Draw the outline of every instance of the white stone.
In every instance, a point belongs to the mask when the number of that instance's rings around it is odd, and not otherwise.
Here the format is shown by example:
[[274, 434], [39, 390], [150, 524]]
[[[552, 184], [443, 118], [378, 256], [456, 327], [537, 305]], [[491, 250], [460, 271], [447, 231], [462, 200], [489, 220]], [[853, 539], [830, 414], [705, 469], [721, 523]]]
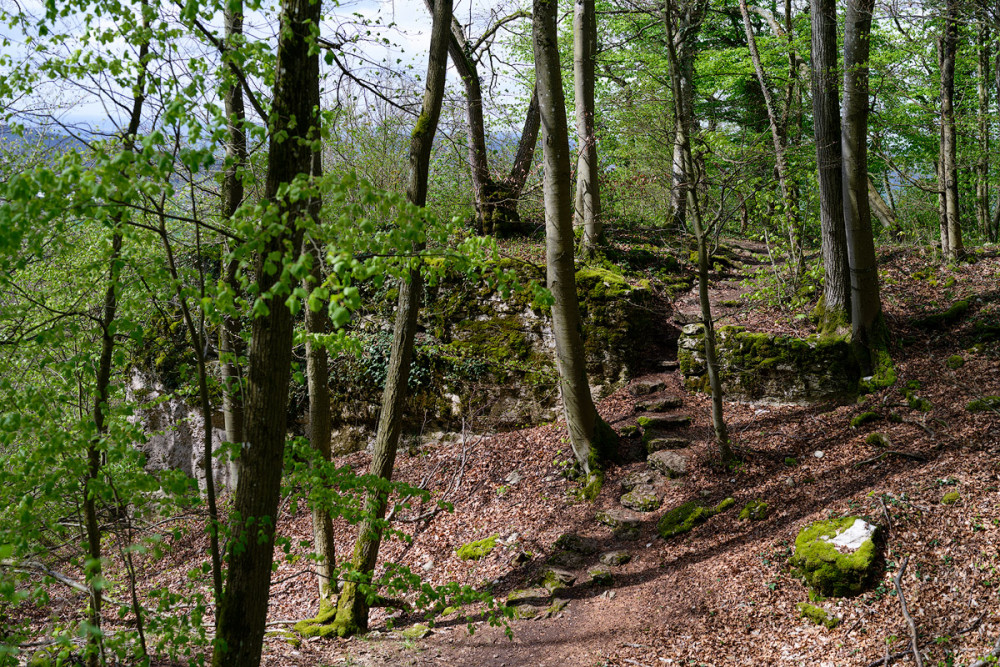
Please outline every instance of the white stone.
[[832, 538], [823, 537], [822, 539], [830, 542], [839, 549], [853, 552], [860, 548], [875, 533], [876, 527], [860, 519], [856, 519], [850, 528], [838, 534]]
[[819, 459], [824, 457], [824, 452], [819, 450], [818, 450], [814, 452], [814, 456]]

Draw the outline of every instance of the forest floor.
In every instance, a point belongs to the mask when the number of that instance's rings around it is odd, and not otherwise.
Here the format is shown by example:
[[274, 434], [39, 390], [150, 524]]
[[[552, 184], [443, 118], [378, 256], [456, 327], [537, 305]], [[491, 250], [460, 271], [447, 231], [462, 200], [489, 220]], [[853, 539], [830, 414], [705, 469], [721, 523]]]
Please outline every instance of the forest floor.
[[[413, 541], [390, 541], [382, 547], [382, 560], [408, 565], [431, 583], [490, 584], [498, 598], [536, 582], [561, 533], [592, 539], [598, 550], [581, 568], [597, 563], [598, 553], [624, 549], [631, 561], [613, 568], [609, 586], [574, 586], [558, 592], [569, 604], [550, 617], [510, 621], [512, 637], [476, 618], [468, 624], [463, 611], [437, 620], [426, 638], [404, 640], [395, 631], [423, 619], [374, 610], [369, 635], [350, 639], [310, 638], [295, 643], [278, 634], [265, 639], [265, 665], [474, 665], [478, 667], [533, 665], [628, 666], [691, 665], [873, 665], [887, 657], [905, 664], [910, 634], [891, 581], [904, 557], [910, 557], [902, 584], [928, 665], [966, 665], [994, 649], [1000, 635], [1000, 421], [996, 412], [968, 413], [969, 400], [1000, 393], [1000, 358], [995, 326], [1000, 325], [1000, 257], [996, 251], [978, 254], [976, 262], [946, 269], [914, 249], [888, 248], [880, 252], [883, 305], [892, 334], [898, 384], [849, 405], [781, 405], [726, 402], [724, 415], [743, 463], [730, 470], [719, 465], [713, 448], [709, 398], [684, 391], [678, 372], [662, 370], [650, 359], [651, 373], [632, 382], [663, 381], [663, 396], [682, 396], [694, 453], [686, 475], [667, 484], [661, 509], [644, 515], [636, 539], [622, 539], [594, 519], [597, 512], [618, 507], [621, 479], [647, 466], [636, 442], [624, 439], [624, 462], [611, 468], [595, 503], [580, 501], [559, 466], [570, 454], [563, 422], [518, 431], [440, 441], [399, 454], [396, 479], [425, 486], [455, 506], [426, 522], [400, 524]], [[830, 630], [801, 618], [795, 604], [809, 600], [806, 587], [787, 563], [798, 531], [811, 521], [852, 513], [888, 528], [887, 571], [879, 584], [859, 597], [818, 602], [841, 621]], [[808, 305], [797, 311], [755, 302], [742, 278], [756, 267], [770, 267], [760, 248], [744, 244], [742, 268], [713, 276], [713, 296], [723, 321], [758, 330], [797, 335], [809, 334]], [[274, 574], [269, 619], [276, 628], [317, 613], [315, 582], [285, 558]], [[670, 541], [656, 535], [655, 522], [667, 510], [692, 499], [714, 504], [731, 495], [737, 507]], [[145, 572], [149, 585], [166, 581], [205, 561], [204, 541], [189, 539], [154, 571]], [[603, 418], [619, 431], [636, 423], [636, 397], [624, 387], [598, 404]], [[294, 545], [311, 539], [310, 516], [302, 506], [293, 515], [286, 502], [278, 526]], [[454, 555], [458, 546], [495, 534], [500, 546], [480, 561], [461, 561]], [[929, 327], [921, 318], [944, 311], [957, 299], [970, 299], [970, 309], [960, 320], [941, 328]], [[770, 512], [764, 521], [739, 521], [737, 510], [750, 500], [767, 501]], [[899, 389], [915, 380], [929, 410], [911, 409]], [[663, 326], [677, 333], [676, 315], [692, 307], [692, 295], [684, 295], [664, 317]], [[355, 533], [345, 525], [336, 533], [339, 554], [349, 553]], [[880, 414], [878, 421], [852, 429], [850, 419], [868, 410]], [[882, 449], [865, 443], [870, 433], [881, 432], [892, 444]], [[344, 460], [363, 470], [370, 456], [362, 451]], [[958, 503], [942, 504], [944, 493], [958, 491]], [[946, 361], [960, 354], [965, 364], [954, 370]], [[886, 419], [891, 411], [903, 417], [897, 424]]]

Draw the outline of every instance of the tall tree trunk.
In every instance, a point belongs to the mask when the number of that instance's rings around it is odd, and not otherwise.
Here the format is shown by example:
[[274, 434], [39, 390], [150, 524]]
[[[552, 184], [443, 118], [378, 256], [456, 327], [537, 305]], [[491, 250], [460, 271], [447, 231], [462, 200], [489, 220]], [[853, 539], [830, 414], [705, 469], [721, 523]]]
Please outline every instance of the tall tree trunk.
[[[410, 270], [408, 280], [401, 281], [393, 338], [371, 466], [369, 473], [387, 480], [391, 480], [402, 424], [402, 418], [413, 351], [423, 284], [419, 268]], [[410, 183], [407, 195], [409, 201], [420, 208], [426, 205], [431, 150], [439, 119], [447, 70], [449, 26], [452, 20], [452, 0], [437, 0], [432, 9], [433, 23], [426, 83], [421, 113], [411, 137], [410, 150]], [[368, 517], [360, 527], [352, 558], [353, 578], [344, 582], [339, 598], [334, 624], [340, 637], [367, 630], [369, 609], [366, 592], [359, 589], [359, 583], [370, 578], [375, 569], [382, 536], [380, 521], [384, 518], [388, 499], [384, 491], [369, 493], [365, 503], [365, 512]]]
[[[247, 148], [245, 128], [245, 110], [242, 88], [232, 75], [228, 66], [222, 69], [228, 81], [224, 94], [227, 119], [226, 166], [222, 190], [222, 216], [231, 221], [244, 199], [244, 186], [240, 174], [247, 164]], [[239, 359], [245, 352], [245, 346], [241, 337], [239, 318], [234, 315], [224, 315], [219, 334], [220, 366], [226, 440], [234, 445], [238, 454], [243, 442], [243, 392]], [[239, 40], [243, 32], [243, 11], [242, 0], [231, 0], [225, 7], [225, 21], [226, 43], [231, 45]], [[236, 291], [239, 287], [237, 277], [238, 261], [227, 260], [222, 267], [223, 279], [230, 290]], [[234, 488], [238, 482], [239, 461], [238, 455], [230, 458], [229, 464], [231, 483]], [[224, 51], [223, 59], [229, 55]]]
[[988, 238], [990, 225], [989, 186], [989, 152], [990, 148], [989, 85], [991, 52], [990, 45], [990, 31], [986, 16], [981, 15], [978, 32], [977, 67], [977, 83], [978, 111], [977, 120], [979, 155], [976, 167], [977, 174], [976, 187], [976, 208], [978, 229], [984, 238]]
[[874, 0], [848, 0], [846, 7], [844, 47], [844, 96], [842, 129], [843, 135], [843, 176], [845, 225], [851, 277], [852, 339], [859, 362], [866, 376], [874, 374], [891, 362], [887, 354], [887, 332], [882, 315], [877, 267], [868, 196], [867, 145], [867, 126], [869, 103], [869, 41]]
[[673, 8], [671, 0], [667, 0], [664, 7], [667, 32], [667, 50], [674, 101], [675, 126], [681, 131], [680, 144], [682, 151], [682, 166], [684, 170], [685, 195], [698, 247], [699, 267], [699, 298], [705, 337], [706, 363], [712, 397], [712, 416], [717, 445], [722, 461], [727, 464], [734, 460], [723, 412], [723, 393], [718, 368], [715, 333], [709, 293], [709, 251], [707, 243], [710, 232], [703, 224], [697, 197], [695, 171], [689, 139], [683, 132], [684, 125], [678, 117], [683, 113], [682, 104], [680, 64], [672, 33], [672, 18]]
[[867, 187], [868, 191], [869, 207], [882, 226], [887, 230], [894, 232], [897, 226], [895, 213], [885, 201], [877, 189], [872, 179], [869, 176]]
[[803, 240], [801, 226], [793, 206], [786, 155], [786, 144], [787, 128], [780, 125], [774, 100], [763, 69], [754, 32], [750, 20], [746, 0], [739, 0], [739, 4], [751, 58], [764, 99], [770, 127], [777, 171], [787, 232], [789, 237], [791, 257], [795, 279], [801, 276], [804, 270]]
[[[285, 440], [288, 385], [291, 374], [293, 318], [282, 296], [266, 300], [267, 312], [253, 319], [249, 353], [245, 410], [245, 435], [247, 446], [242, 455], [241, 473], [234, 499], [226, 587], [219, 609], [213, 665], [217, 667], [244, 667], [260, 663], [267, 608]], [[254, 268], [260, 295], [270, 294], [283, 272], [274, 268], [275, 257], [298, 259], [302, 243], [301, 218], [310, 214], [306, 198], [291, 201], [278, 193], [301, 174], [309, 174], [313, 164], [312, 142], [319, 140], [315, 81], [319, 78], [318, 50], [315, 41], [321, 15], [321, 3], [314, 0], [282, 0], [273, 99], [268, 126], [270, 137], [265, 195], [283, 223], [277, 230], [261, 229], [261, 248]]]
[[603, 223], [601, 215], [599, 172], [595, 124], [595, 66], [597, 42], [597, 29], [595, 0], [576, 0], [574, 10], [574, 80], [577, 141], [577, 172], [574, 226], [583, 228], [583, 239], [582, 246], [584, 253], [589, 253], [603, 241]]
[[[1000, 192], [996, 198], [996, 205], [987, 234], [987, 238], [992, 242], [996, 242], [1000, 236]], [[994, 71], [994, 88], [996, 96], [998, 100], [998, 108], [1000, 108], [1000, 46], [999, 44], [995, 54]], [[1000, 17], [1000, 2], [997, 2], [994, 11]]]
[[[305, 313], [307, 378], [309, 401], [309, 422], [308, 439], [322, 461], [328, 463], [332, 462], [331, 441], [331, 410], [329, 380], [329, 361], [327, 348], [313, 339], [313, 335], [323, 335], [330, 332], [331, 324], [326, 304], [318, 304], [318, 309], [307, 308]], [[316, 565], [320, 606], [331, 605], [336, 595], [336, 582], [335, 577], [336, 553], [332, 518], [329, 509], [315, 505], [312, 509], [312, 524], [314, 548], [318, 559]], [[322, 263], [322, 249], [313, 239], [306, 239], [307, 251], [312, 257], [312, 266], [308, 278], [303, 281], [305, 289], [310, 290], [323, 283]], [[322, 200], [318, 194], [310, 200], [310, 215], [318, 226]], [[322, 152], [316, 149], [313, 154], [312, 176], [318, 179], [322, 174]], [[319, 82], [317, 78], [311, 95], [319, 102]]]
[[812, 32], [812, 75], [814, 126], [820, 201], [820, 219], [825, 280], [823, 299], [820, 315], [820, 330], [831, 333], [848, 327], [850, 322], [850, 282], [844, 212], [838, 57], [837, 52], [837, 21], [835, 0], [813, 0], [811, 4]]
[[610, 430], [598, 415], [591, 395], [587, 376], [574, 265], [573, 202], [570, 189], [571, 175], [567, 122], [560, 67], [556, 25], [557, 3], [553, 0], [535, 0], [532, 31], [536, 81], [543, 133], [544, 186], [547, 283], [553, 297], [552, 316], [561, 393], [572, 446], [578, 462], [586, 475], [597, 474], [602, 462], [610, 457], [613, 441]]
[[[939, 144], [939, 156], [935, 163], [935, 171], [937, 183], [939, 231], [941, 257], [943, 261], [949, 254], [948, 219], [947, 212], [946, 184], [943, 166], [944, 161], [942, 154], [943, 142]], [[939, 138], [943, 133], [939, 132]]]
[[959, 216], [959, 196], [957, 166], [957, 137], [954, 113], [955, 63], [957, 51], [957, 0], [946, 0], [947, 12], [941, 52], [941, 91], [942, 154], [945, 191], [945, 207], [947, 219], [948, 246], [946, 256], [950, 260], [956, 259], [964, 253]]

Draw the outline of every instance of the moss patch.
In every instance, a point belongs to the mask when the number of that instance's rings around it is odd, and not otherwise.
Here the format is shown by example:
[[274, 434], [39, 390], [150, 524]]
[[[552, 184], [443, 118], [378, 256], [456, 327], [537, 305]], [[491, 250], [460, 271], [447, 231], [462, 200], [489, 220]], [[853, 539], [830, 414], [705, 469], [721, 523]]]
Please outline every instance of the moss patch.
[[431, 630], [427, 625], [418, 623], [399, 632], [400, 636], [405, 639], [415, 640], [424, 638], [431, 634]]
[[801, 617], [809, 620], [818, 625], [821, 625], [829, 629], [836, 627], [841, 620], [829, 614], [824, 610], [808, 603], [803, 602], [796, 605]]
[[889, 438], [880, 433], [876, 432], [868, 435], [865, 440], [866, 444], [881, 448], [888, 447], [890, 444]]
[[337, 611], [336, 607], [321, 604], [319, 613], [316, 618], [306, 619], [298, 622], [293, 626], [293, 630], [300, 635], [307, 638], [314, 637], [325, 637], [337, 635], [338, 631], [337, 627], [334, 623]]
[[498, 534], [494, 534], [486, 538], [466, 544], [456, 550], [456, 556], [462, 560], [479, 560], [490, 554], [496, 547], [498, 538]]
[[956, 354], [951, 356], [946, 360], [945, 364], [949, 369], [956, 370], [962, 367], [965, 363], [965, 359], [960, 355]]
[[970, 306], [969, 301], [965, 300], [958, 300], [945, 311], [925, 317], [918, 321], [919, 325], [924, 328], [935, 329], [940, 329], [954, 324], [964, 318], [968, 311]]
[[750, 500], [741, 511], [738, 518], [742, 520], [760, 521], [767, 518], [769, 510], [768, 503], [761, 500]]
[[793, 457], [786, 457], [784, 460], [784, 465], [790, 467], [794, 467], [798, 465], [797, 459]]
[[985, 412], [989, 411], [1000, 410], [1000, 396], [986, 396], [979, 399], [975, 399], [969, 402], [966, 407], [966, 410], [970, 412]]
[[961, 498], [960, 494], [956, 491], [952, 491], [945, 494], [944, 495], [941, 500], [941, 504], [950, 505], [957, 503]]
[[849, 553], [842, 553], [830, 540], [853, 526], [857, 517], [847, 517], [823, 521], [818, 521], [804, 528], [797, 537], [791, 563], [815, 591], [821, 595], [842, 597], [859, 594], [873, 582], [878, 572], [877, 561], [880, 554], [879, 543], [880, 534], [877, 528], [873, 537], [864, 541], [858, 549]]
[[697, 501], [689, 501], [669, 511], [661, 517], [657, 524], [657, 531], [664, 540], [688, 532], [698, 525], [703, 523], [716, 514], [732, 507], [735, 503], [734, 498], [726, 498], [715, 507], [711, 508], [700, 505]]
[[858, 415], [851, 419], [850, 426], [855, 429], [872, 422], [880, 420], [881, 416], [876, 412], [868, 411]]

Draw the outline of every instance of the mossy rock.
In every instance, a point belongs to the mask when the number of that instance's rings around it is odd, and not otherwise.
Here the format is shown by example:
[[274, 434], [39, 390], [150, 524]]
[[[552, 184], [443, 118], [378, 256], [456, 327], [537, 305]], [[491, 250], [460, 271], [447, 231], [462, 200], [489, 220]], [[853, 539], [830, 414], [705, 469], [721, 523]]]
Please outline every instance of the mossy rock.
[[741, 511], [738, 518], [742, 520], [761, 521], [767, 518], [769, 511], [769, 507], [767, 502], [760, 500], [750, 500]]
[[832, 629], [840, 623], [840, 619], [832, 616], [822, 608], [803, 602], [796, 605], [801, 617], [809, 620], [816, 624]]
[[675, 478], [686, 475], [688, 470], [688, 460], [686, 456], [674, 450], [661, 450], [650, 454], [647, 458], [647, 464], [651, 469], [656, 470], [668, 477]]
[[690, 440], [680, 437], [652, 437], [653, 433], [650, 438], [645, 441], [646, 449], [648, 454], [664, 450], [670, 450], [683, 449], [687, 447], [691, 444]]
[[865, 439], [866, 444], [881, 448], [889, 447], [891, 443], [888, 437], [881, 433], [875, 432], [868, 435]]
[[319, 637], [323, 638], [338, 635], [338, 627], [334, 623], [337, 611], [336, 606], [321, 604], [319, 613], [316, 618], [306, 619], [298, 622], [293, 626], [293, 630], [304, 638]]
[[969, 310], [970, 304], [968, 300], [958, 300], [945, 311], [922, 318], [916, 323], [921, 327], [929, 329], [941, 329], [954, 324], [963, 319]]
[[610, 566], [621, 566], [626, 564], [631, 561], [632, 556], [629, 552], [622, 550], [616, 550], [601, 554], [599, 559], [602, 564]]
[[610, 586], [613, 581], [613, 576], [610, 570], [605, 565], [597, 565], [588, 569], [586, 579], [586, 584], [593, 586]]
[[639, 536], [641, 521], [639, 517], [628, 510], [620, 509], [613, 509], [606, 511], [598, 512], [595, 517], [596, 521], [611, 528], [616, 537], [627, 540], [635, 539]]
[[545, 608], [551, 604], [551, 594], [544, 588], [513, 590], [507, 597], [506, 605], [512, 608], [514, 617], [518, 619], [530, 619], [535, 618], [545, 613]]
[[639, 427], [635, 425], [627, 425], [619, 428], [619, 435], [624, 438], [631, 438], [639, 435]]
[[784, 460], [784, 465], [788, 467], [794, 467], [798, 465], [798, 460], [793, 457], [786, 457]]
[[860, 594], [872, 584], [881, 572], [881, 553], [882, 546], [881, 530], [857, 517], [844, 518], [818, 521], [802, 529], [796, 539], [795, 550], [790, 562], [816, 593], [824, 596], [845, 597]]
[[881, 416], [879, 413], [871, 411], [867, 411], [855, 416], [855, 417], [850, 420], [850, 426], [856, 429], [866, 424], [880, 420]]
[[923, 412], [929, 412], [933, 407], [931, 402], [924, 398], [918, 396], [913, 392], [904, 390], [903, 394], [907, 401], [908, 405], [911, 409], [917, 410]]
[[555, 541], [553, 545], [556, 549], [561, 549], [585, 555], [590, 555], [597, 552], [597, 544], [593, 539], [580, 536], [574, 533], [562, 533]]
[[956, 354], [951, 356], [946, 360], [945, 364], [949, 369], [956, 370], [960, 368], [965, 365], [965, 359], [960, 355]]
[[540, 582], [541, 586], [548, 590], [550, 593], [560, 589], [568, 588], [575, 582], [576, 576], [571, 572], [567, 570], [559, 568], [548, 568], [543, 573]]
[[399, 632], [399, 634], [403, 639], [414, 640], [425, 638], [431, 634], [431, 628], [424, 624], [417, 623]]
[[[823, 401], [852, 402], [858, 394], [860, 371], [851, 345], [846, 336], [813, 336], [798, 338], [751, 332], [739, 326], [721, 326], [716, 331], [720, 378], [727, 397], [744, 400], [764, 400], [805, 404]], [[678, 342], [678, 358], [685, 385], [690, 390], [709, 392], [702, 324], [689, 324], [684, 327]]]
[[683, 406], [683, 399], [680, 397], [667, 397], [658, 399], [649, 399], [636, 403], [636, 410], [654, 413], [677, 409]]
[[654, 511], [660, 507], [661, 503], [660, 497], [656, 490], [650, 485], [638, 485], [620, 498], [620, 503], [625, 507], [632, 510], [640, 512], [649, 512]]
[[698, 525], [703, 523], [716, 514], [729, 508], [736, 502], [733, 498], [727, 498], [713, 508], [704, 506], [696, 501], [689, 501], [669, 511], [661, 517], [657, 524], [657, 532], [665, 539], [669, 539], [675, 536], [688, 532]]
[[639, 426], [646, 430], [645, 433], [649, 433], [658, 431], [682, 428], [690, 425], [691, 421], [690, 417], [686, 415], [666, 414], [643, 416], [637, 418], [637, 422]]
[[456, 556], [462, 560], [479, 560], [490, 554], [497, 547], [498, 534], [494, 534], [486, 538], [468, 543], [456, 550]]
[[966, 410], [970, 412], [983, 412], [1000, 410], [1000, 396], [987, 396], [970, 401], [966, 406]]
[[956, 491], [950, 491], [952, 492], [945, 493], [941, 500], [941, 504], [948, 505], [956, 504], [961, 498], [960, 494]]

